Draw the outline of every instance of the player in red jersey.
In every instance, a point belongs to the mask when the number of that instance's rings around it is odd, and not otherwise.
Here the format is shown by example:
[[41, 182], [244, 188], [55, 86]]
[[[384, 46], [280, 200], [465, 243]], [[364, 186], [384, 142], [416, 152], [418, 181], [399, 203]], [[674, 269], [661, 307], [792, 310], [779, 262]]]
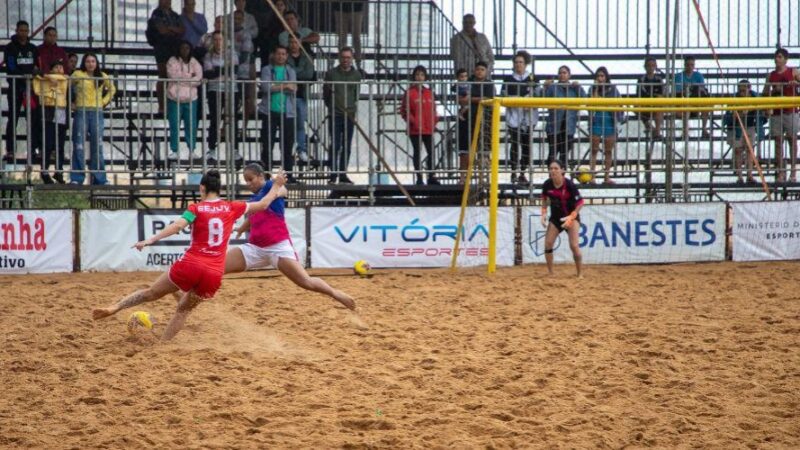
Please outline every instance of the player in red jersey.
[[110, 316], [121, 310], [146, 302], [153, 301], [179, 290], [184, 292], [178, 303], [176, 312], [163, 334], [163, 339], [168, 340], [175, 336], [182, 327], [188, 315], [202, 300], [212, 298], [220, 286], [225, 266], [225, 257], [228, 243], [235, 221], [247, 212], [258, 212], [267, 209], [272, 201], [286, 194], [286, 190], [283, 186], [286, 180], [285, 173], [276, 176], [271, 189], [260, 201], [251, 203], [235, 201], [231, 202], [220, 199], [219, 194], [221, 185], [220, 174], [215, 170], [210, 170], [202, 178], [200, 184], [201, 202], [191, 205], [181, 217], [154, 236], [136, 243], [133, 247], [140, 250], [164, 238], [178, 233], [189, 224], [193, 225], [191, 233], [191, 245], [182, 258], [156, 280], [149, 288], [137, 291], [110, 306], [93, 310], [93, 316], [95, 320]]

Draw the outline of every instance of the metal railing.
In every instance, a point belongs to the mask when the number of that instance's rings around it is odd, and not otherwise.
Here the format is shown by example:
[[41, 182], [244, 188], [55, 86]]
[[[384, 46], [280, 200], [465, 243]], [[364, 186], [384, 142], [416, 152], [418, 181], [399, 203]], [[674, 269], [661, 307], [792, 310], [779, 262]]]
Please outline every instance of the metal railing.
[[[468, 147], [474, 117], [469, 107], [476, 92], [485, 92], [473, 83], [429, 81], [432, 97], [404, 96], [420, 87], [408, 81], [367, 80], [356, 85], [357, 101], [345, 89], [341, 100], [358, 108], [354, 116], [335, 112], [334, 97], [326, 98], [322, 82], [297, 82], [306, 89], [307, 119], [301, 127], [306, 133], [307, 158], [298, 153], [296, 121], [285, 120], [296, 113], [285, 98], [274, 104], [269, 82], [236, 80], [238, 93], [259, 92], [258, 98], [254, 95], [237, 96], [235, 118], [213, 111], [222, 104], [206, 79], [199, 85], [197, 117], [190, 111], [183, 125], [174, 120], [175, 111], [168, 105], [166, 114], [157, 113], [154, 78], [120, 77], [111, 79], [119, 91], [110, 105], [101, 111], [105, 122], [100, 146], [105, 167], [90, 163], [86, 169], [76, 159], [76, 113], [67, 111], [72, 123], [55, 124], [65, 129], [64, 142], [59, 144], [58, 133], [48, 135], [48, 124], [57, 123], [52, 108], [22, 109], [16, 127], [10, 125], [2, 146], [5, 155], [13, 141], [16, 152], [4, 163], [0, 175], [35, 185], [43, 181], [42, 172], [53, 175], [53, 164], [63, 163], [64, 179], [86, 183], [107, 181], [111, 185], [169, 185], [196, 184], [201, 172], [214, 167], [233, 177], [245, 162], [260, 162], [268, 169], [280, 167], [291, 171], [294, 178], [303, 184], [322, 188], [349, 180], [366, 187], [394, 184], [385, 174], [393, 171], [402, 183], [428, 182], [432, 175], [443, 185], [458, 185], [465, 168], [458, 155]], [[516, 137], [508, 126], [509, 110], [503, 112], [506, 119], [502, 133], [501, 180], [508, 190], [533, 200], [536, 188], [546, 177], [548, 159], [563, 155], [571, 173], [579, 166], [589, 166], [596, 154], [595, 176], [598, 181], [607, 176], [613, 183], [586, 194], [604, 198], [657, 199], [665, 187], [666, 141], [655, 135], [654, 120], [662, 120], [661, 133], [664, 137], [669, 126], [675, 126], [673, 181], [687, 195], [697, 187], [704, 193], [736, 188], [739, 178], [746, 182], [749, 174], [739, 171], [742, 137], [730, 136], [735, 128], [722, 112], [712, 112], [707, 118], [672, 114], [650, 118], [647, 126], [641, 116], [627, 115], [615, 116], [575, 112], [575, 131], [569, 130], [565, 155], [554, 142], [553, 111], [539, 110], [536, 122], [529, 121], [523, 141], [527, 148], [510, 148], [522, 135], [519, 125]], [[754, 151], [771, 182], [776, 176], [787, 180], [794, 176], [794, 158], [785, 140], [782, 151], [776, 154], [765, 118], [753, 118]], [[33, 90], [30, 78], [13, 78], [22, 87], [8, 90], [3, 106], [5, 124], [11, 123], [8, 102], [18, 103], [20, 94], [29, 99]], [[424, 140], [409, 134], [409, 123], [416, 123], [420, 129], [435, 116], [439, 118], [432, 130], [432, 147], [426, 149]], [[705, 84], [709, 95], [735, 95], [737, 84], [719, 81]], [[622, 97], [639, 95], [635, 84], [619, 83], [615, 86]], [[761, 198], [759, 185], [739, 186], [753, 198]], [[592, 85], [586, 83], [568, 88], [588, 96]], [[763, 79], [752, 79], [752, 89], [758, 94], [763, 88]], [[249, 115], [248, 102], [258, 102], [260, 114]], [[500, 81], [488, 83], [496, 96], [503, 92]], [[341, 158], [348, 142], [352, 142], [352, 155]], [[348, 83], [328, 83], [333, 90], [348, 87]], [[534, 95], [547, 95], [543, 85], [537, 85]], [[415, 161], [413, 140], [417, 140], [419, 157]], [[195, 148], [190, 148], [188, 136], [196, 136]], [[480, 160], [486, 160], [488, 147], [481, 149]], [[73, 104], [73, 91], [69, 91], [66, 105]], [[349, 121], [356, 124], [348, 140]], [[234, 136], [234, 142], [224, 142], [223, 136]], [[604, 151], [604, 142], [610, 141], [611, 151]], [[405, 121], [399, 113], [405, 101]], [[772, 120], [789, 120], [780, 113]], [[216, 131], [217, 127], [231, 130], [230, 134]], [[84, 145], [87, 158], [91, 145]], [[780, 154], [784, 165], [778, 168]], [[485, 131], [481, 143], [489, 138]]]

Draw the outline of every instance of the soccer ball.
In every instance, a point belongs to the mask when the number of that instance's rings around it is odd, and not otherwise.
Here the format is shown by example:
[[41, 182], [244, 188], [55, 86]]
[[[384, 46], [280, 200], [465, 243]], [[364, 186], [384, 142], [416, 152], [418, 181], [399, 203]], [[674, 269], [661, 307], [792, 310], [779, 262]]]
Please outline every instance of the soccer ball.
[[593, 180], [594, 176], [592, 172], [584, 166], [578, 168], [575, 177], [581, 184], [585, 184], [589, 183]]
[[142, 331], [148, 331], [152, 330], [155, 321], [150, 313], [143, 311], [134, 311], [129, 317], [127, 324], [127, 329], [130, 334], [136, 334]]
[[369, 275], [371, 270], [371, 266], [367, 262], [363, 260], [359, 260], [354, 264], [353, 269], [355, 274], [364, 277]]

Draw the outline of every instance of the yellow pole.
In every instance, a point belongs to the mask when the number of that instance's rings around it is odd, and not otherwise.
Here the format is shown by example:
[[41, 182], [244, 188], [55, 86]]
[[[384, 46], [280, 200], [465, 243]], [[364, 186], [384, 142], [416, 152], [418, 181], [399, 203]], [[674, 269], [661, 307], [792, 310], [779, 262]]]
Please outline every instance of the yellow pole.
[[483, 104], [479, 104], [468, 158], [468, 163], [464, 189], [462, 196], [461, 208], [459, 218], [455, 239], [455, 244], [453, 253], [451, 257], [451, 269], [455, 270], [457, 262], [457, 258], [460, 246], [461, 233], [463, 226], [464, 219], [470, 188], [471, 179], [473, 172], [473, 163], [477, 150], [477, 146], [483, 114]]
[[500, 122], [500, 104], [498, 100], [494, 100], [492, 106], [491, 141], [491, 169], [490, 192], [489, 229], [489, 250], [488, 271], [490, 274], [496, 271], [497, 228], [497, 214], [499, 199], [499, 164]]

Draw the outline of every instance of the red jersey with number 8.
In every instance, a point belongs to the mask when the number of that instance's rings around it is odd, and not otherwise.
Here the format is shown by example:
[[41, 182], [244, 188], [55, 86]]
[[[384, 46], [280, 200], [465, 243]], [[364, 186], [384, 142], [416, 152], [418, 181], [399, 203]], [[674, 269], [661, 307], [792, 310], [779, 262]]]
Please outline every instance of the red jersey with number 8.
[[239, 201], [231, 202], [218, 199], [193, 204], [183, 213], [182, 217], [192, 224], [191, 245], [184, 255], [181, 261], [188, 263], [200, 264], [211, 269], [223, 272], [228, 243], [235, 221], [245, 213], [248, 207], [247, 203]]

